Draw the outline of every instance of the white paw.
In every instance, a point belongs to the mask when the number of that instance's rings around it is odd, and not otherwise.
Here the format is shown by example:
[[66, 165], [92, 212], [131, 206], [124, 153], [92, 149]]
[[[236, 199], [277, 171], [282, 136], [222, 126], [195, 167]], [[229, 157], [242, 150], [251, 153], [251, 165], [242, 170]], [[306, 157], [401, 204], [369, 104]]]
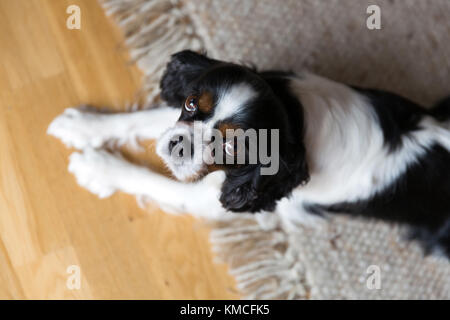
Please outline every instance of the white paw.
[[84, 110], [82, 109], [68, 108], [59, 116], [52, 121], [48, 128], [47, 133], [60, 139], [66, 146], [81, 149], [88, 147], [98, 148], [104, 144], [106, 139], [101, 134], [101, 119], [105, 116], [94, 111]]
[[328, 221], [326, 217], [302, 211], [297, 212], [295, 216], [290, 215], [290, 218], [283, 221], [285, 228], [290, 231], [298, 231], [299, 227], [313, 230], [318, 231], [325, 230]]
[[128, 164], [122, 159], [103, 150], [95, 150], [88, 148], [82, 153], [75, 152], [70, 156], [69, 171], [74, 174], [79, 185], [87, 189], [101, 198], [106, 198], [113, 194], [117, 189], [117, 180], [122, 168]]
[[302, 229], [300, 228], [306, 228], [316, 230], [323, 230], [327, 225], [327, 220], [326, 216], [322, 216], [307, 212], [304, 208], [301, 202], [298, 203], [294, 200], [288, 198], [284, 198], [279, 201], [276, 211], [281, 219], [282, 224], [285, 229], [289, 231], [297, 231]]

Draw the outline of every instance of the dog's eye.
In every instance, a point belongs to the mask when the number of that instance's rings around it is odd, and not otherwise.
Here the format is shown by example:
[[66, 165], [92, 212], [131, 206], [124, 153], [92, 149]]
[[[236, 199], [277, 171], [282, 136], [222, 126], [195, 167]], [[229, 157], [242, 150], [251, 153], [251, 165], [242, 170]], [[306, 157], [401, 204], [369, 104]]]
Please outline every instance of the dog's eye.
[[235, 144], [232, 142], [230, 141], [228, 141], [224, 143], [223, 146], [225, 153], [230, 156], [234, 156], [236, 152], [235, 148]]
[[233, 141], [228, 141], [223, 144], [223, 148], [226, 154], [233, 157], [237, 155], [239, 153], [244, 151], [243, 147], [241, 143], [236, 139]]
[[185, 106], [184, 106], [187, 111], [192, 113], [196, 111], [198, 107], [198, 99], [196, 96], [192, 96], [192, 95], [188, 97], [185, 102]]

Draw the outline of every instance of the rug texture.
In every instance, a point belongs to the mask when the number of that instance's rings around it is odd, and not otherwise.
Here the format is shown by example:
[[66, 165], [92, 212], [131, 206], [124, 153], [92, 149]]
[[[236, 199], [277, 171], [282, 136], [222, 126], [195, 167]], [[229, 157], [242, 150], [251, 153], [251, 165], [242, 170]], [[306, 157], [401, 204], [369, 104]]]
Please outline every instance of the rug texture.
[[[159, 80], [170, 54], [183, 49], [206, 50], [211, 57], [230, 61], [252, 63], [260, 69], [308, 70], [341, 82], [393, 91], [427, 106], [450, 93], [450, 1], [446, 0], [389, 0], [301, 0], [103, 0], [102, 4], [123, 30], [132, 57], [145, 74], [143, 91], [149, 105], [157, 101]], [[320, 230], [301, 227], [288, 233], [281, 225], [277, 215], [230, 215], [218, 221], [209, 221], [212, 225], [211, 241], [219, 258], [228, 264], [244, 297], [260, 299], [450, 299], [450, 264], [446, 259], [436, 256], [424, 257], [418, 244], [402, 241], [403, 231], [400, 227], [379, 222], [353, 219], [343, 216], [331, 218]], [[381, 10], [381, 30], [369, 30], [366, 25], [368, 5], [377, 4]]]

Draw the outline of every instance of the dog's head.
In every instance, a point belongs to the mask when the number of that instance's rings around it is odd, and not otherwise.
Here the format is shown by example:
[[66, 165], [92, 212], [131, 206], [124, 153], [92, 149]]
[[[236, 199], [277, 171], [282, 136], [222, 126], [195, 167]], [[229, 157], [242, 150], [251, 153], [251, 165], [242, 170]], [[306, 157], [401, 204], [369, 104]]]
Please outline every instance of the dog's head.
[[274, 210], [276, 201], [289, 194], [291, 190], [308, 179], [308, 173], [303, 142], [303, 119], [300, 105], [289, 93], [288, 84], [289, 80], [271, 73], [260, 73], [248, 67], [211, 59], [203, 55], [188, 51], [182, 51], [172, 56], [161, 81], [161, 97], [170, 105], [181, 108], [180, 120], [158, 140], [157, 150], [175, 177], [183, 181], [195, 181], [215, 170], [224, 170], [227, 175], [222, 187], [220, 200], [225, 209], [238, 212], [245, 211]]

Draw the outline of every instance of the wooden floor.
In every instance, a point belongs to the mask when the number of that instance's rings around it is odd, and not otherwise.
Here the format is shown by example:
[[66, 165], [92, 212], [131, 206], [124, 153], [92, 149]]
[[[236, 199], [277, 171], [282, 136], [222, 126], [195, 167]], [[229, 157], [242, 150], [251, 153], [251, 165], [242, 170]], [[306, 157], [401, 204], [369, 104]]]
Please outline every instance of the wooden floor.
[[[79, 187], [67, 170], [69, 152], [59, 141], [46, 135], [46, 129], [51, 120], [67, 107], [85, 103], [119, 109], [132, 99], [140, 84], [140, 72], [128, 64], [126, 52], [119, 49], [121, 42], [120, 33], [94, 0], [0, 0], [0, 298], [13, 299], [119, 299], [220, 299], [237, 298], [233, 280], [227, 273], [225, 266], [213, 263], [207, 236], [208, 229], [189, 217], [174, 217], [163, 213], [156, 209], [144, 211], [137, 206], [134, 198], [120, 193], [103, 201]], [[66, 29], [66, 8], [73, 3], [81, 7], [81, 30]], [[70, 290], [66, 285], [68, 277], [67, 268], [72, 265], [80, 266], [81, 275], [81, 289]]]

